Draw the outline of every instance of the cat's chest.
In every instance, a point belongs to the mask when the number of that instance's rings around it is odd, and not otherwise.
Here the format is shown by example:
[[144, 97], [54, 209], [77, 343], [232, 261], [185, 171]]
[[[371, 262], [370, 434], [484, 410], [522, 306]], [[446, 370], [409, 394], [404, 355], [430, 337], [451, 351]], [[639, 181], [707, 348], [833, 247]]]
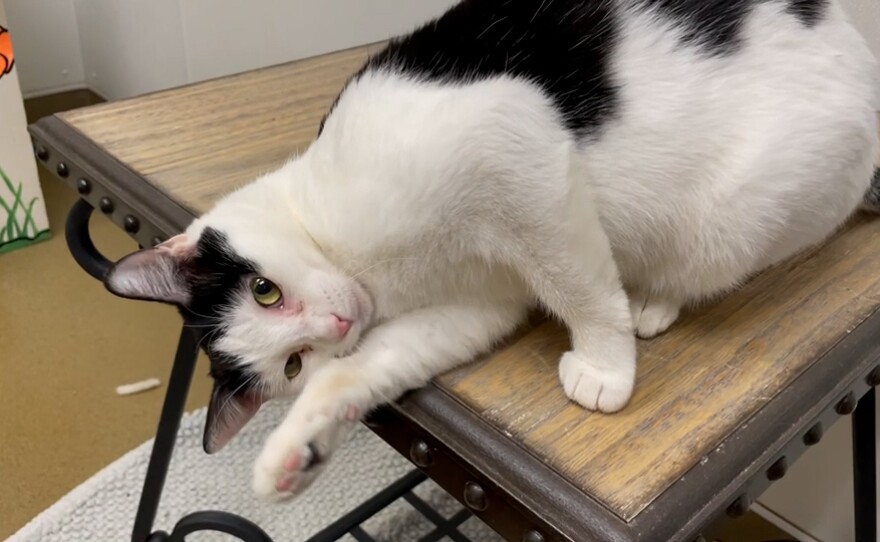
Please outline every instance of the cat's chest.
[[371, 295], [377, 318], [391, 318], [419, 308], [448, 304], [463, 304], [476, 305], [509, 301], [527, 303], [528, 292], [522, 280], [510, 269], [501, 265], [491, 266], [476, 258], [464, 258], [454, 261], [431, 258], [429, 250], [400, 253], [394, 256], [378, 258], [367, 264], [357, 279]]

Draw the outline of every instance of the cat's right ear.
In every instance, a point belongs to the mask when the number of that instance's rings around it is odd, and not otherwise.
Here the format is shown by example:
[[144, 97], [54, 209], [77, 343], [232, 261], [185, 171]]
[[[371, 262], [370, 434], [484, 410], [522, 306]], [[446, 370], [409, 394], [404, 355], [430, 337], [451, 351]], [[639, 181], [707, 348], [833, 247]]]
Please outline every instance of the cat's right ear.
[[184, 234], [180, 234], [150, 249], [144, 249], [124, 257], [111, 267], [104, 279], [105, 287], [112, 293], [121, 297], [162, 302], [181, 305], [186, 305], [190, 300], [190, 293], [183, 268], [195, 252], [195, 244]]

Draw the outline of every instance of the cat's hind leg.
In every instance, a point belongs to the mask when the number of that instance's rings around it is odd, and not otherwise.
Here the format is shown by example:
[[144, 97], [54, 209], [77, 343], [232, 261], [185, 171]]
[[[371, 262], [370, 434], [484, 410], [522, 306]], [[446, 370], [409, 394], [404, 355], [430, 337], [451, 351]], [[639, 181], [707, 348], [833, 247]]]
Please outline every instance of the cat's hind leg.
[[656, 295], [648, 295], [634, 291], [629, 297], [630, 311], [634, 330], [638, 337], [644, 339], [650, 339], [666, 331], [678, 318], [680, 311], [681, 303]]
[[609, 412], [618, 411], [626, 405], [633, 393], [636, 365], [636, 347], [627, 297], [623, 289], [609, 243], [590, 199], [573, 187], [568, 206], [561, 215], [530, 225], [529, 234], [519, 239], [520, 247], [511, 263], [520, 271], [543, 306], [563, 321], [571, 333], [572, 349], [561, 357], [558, 374], [567, 397], [588, 409]]

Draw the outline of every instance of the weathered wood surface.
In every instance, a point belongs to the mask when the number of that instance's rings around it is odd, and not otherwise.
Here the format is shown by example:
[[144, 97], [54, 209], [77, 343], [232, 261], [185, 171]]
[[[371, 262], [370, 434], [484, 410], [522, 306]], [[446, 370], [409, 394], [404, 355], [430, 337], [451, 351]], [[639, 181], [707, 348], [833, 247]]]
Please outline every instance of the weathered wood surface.
[[[630, 520], [775, 395], [879, 306], [880, 292], [880, 222], [861, 217], [822, 248], [765, 273], [719, 303], [688, 314], [663, 337], [640, 343], [638, 390], [629, 408], [613, 416], [588, 413], [566, 401], [557, 380], [557, 358], [567, 347], [567, 334], [553, 323], [542, 324], [488, 358], [438, 379], [436, 384], [508, 435], [512, 446], [523, 446], [565, 476], [570, 482], [626, 520]], [[62, 119], [194, 213], [203, 212], [221, 195], [278, 165], [314, 138], [319, 121], [346, 79], [363, 62], [369, 48], [360, 48], [63, 114]]]

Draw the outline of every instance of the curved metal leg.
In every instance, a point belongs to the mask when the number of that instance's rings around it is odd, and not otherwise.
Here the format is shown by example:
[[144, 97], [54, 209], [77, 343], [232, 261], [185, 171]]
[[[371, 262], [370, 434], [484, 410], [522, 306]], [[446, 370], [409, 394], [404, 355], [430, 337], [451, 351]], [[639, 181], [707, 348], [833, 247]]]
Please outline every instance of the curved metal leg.
[[73, 257], [83, 270], [101, 282], [113, 263], [102, 255], [95, 247], [90, 237], [89, 230], [89, 222], [93, 209], [89, 203], [84, 200], [80, 199], [73, 206], [69, 212], [65, 226], [65, 237], [68, 248]]
[[132, 542], [144, 542], [149, 540], [162, 492], [177, 435], [180, 421], [182, 417], [197, 358], [198, 339], [195, 332], [188, 328], [183, 328], [180, 337], [159, 422], [139, 504], [132, 535]]
[[876, 421], [875, 388], [871, 388], [867, 394], [860, 400], [852, 418], [852, 428], [855, 528], [855, 542], [877, 542], [877, 516]]

